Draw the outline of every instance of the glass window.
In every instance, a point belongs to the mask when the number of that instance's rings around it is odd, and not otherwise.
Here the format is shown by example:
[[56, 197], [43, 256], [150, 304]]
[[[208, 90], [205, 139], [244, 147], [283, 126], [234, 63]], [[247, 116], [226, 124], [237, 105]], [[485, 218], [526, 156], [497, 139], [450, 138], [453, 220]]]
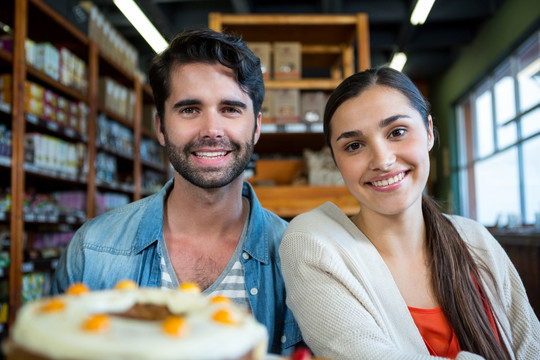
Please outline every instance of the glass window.
[[523, 147], [524, 179], [524, 189], [525, 211], [524, 219], [526, 223], [534, 223], [535, 219], [535, 213], [540, 212], [540, 162], [539, 158], [540, 154], [540, 136], [538, 136], [533, 139], [525, 143]]
[[491, 92], [487, 86], [483, 86], [476, 97], [475, 106], [475, 118], [477, 119], [476, 123], [475, 132], [477, 143], [477, 157], [485, 157], [494, 152], [493, 131], [492, 100], [492, 96]]
[[540, 132], [540, 108], [538, 108], [533, 111], [524, 115], [521, 119], [521, 123], [522, 137], [526, 138], [536, 133]]
[[515, 122], [507, 123], [516, 116], [516, 106], [514, 80], [511, 74], [510, 64], [506, 63], [498, 72], [495, 77], [494, 92], [495, 99], [494, 99], [497, 130], [497, 148], [504, 148], [516, 142], [517, 138], [517, 128]]
[[459, 152], [457, 166], [451, 170], [459, 182], [457, 201], [460, 214], [476, 219], [488, 226], [514, 224], [531, 224], [535, 222], [535, 213], [540, 213], [540, 32], [538, 31], [482, 80], [480, 86], [464, 96], [457, 106], [456, 113], [457, 148]]
[[532, 37], [532, 39], [523, 46], [518, 55], [518, 73], [517, 77], [519, 85], [520, 101], [520, 107], [521, 111], [525, 111], [540, 103], [540, 46], [538, 38], [538, 35]]
[[519, 183], [517, 153], [516, 148], [511, 149], [491, 157], [485, 161], [477, 162], [475, 166], [476, 186], [477, 220], [488, 226], [492, 226], [496, 225], [497, 220], [507, 221], [508, 215], [520, 213]]

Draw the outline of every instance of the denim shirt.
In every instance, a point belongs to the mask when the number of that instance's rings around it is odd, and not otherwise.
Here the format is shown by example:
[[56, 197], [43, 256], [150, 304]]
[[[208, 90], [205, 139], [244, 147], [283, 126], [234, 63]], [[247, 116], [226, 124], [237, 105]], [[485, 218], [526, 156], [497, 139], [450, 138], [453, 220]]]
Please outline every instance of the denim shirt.
[[[113, 210], [88, 221], [77, 231], [58, 263], [51, 290], [52, 294], [63, 293], [71, 283], [82, 282], [93, 290], [113, 288], [121, 279], [132, 279], [141, 287], [159, 287], [161, 282], [160, 260], [163, 237], [163, 209], [164, 199], [174, 184], [172, 178], [158, 193]], [[300, 331], [291, 311], [285, 305], [285, 288], [282, 276], [278, 248], [287, 222], [262, 207], [251, 185], [244, 181], [242, 195], [250, 201], [251, 211], [246, 239], [240, 259], [245, 269], [245, 283], [251, 308], [255, 318], [267, 328], [269, 335], [268, 353], [288, 355], [301, 340]]]

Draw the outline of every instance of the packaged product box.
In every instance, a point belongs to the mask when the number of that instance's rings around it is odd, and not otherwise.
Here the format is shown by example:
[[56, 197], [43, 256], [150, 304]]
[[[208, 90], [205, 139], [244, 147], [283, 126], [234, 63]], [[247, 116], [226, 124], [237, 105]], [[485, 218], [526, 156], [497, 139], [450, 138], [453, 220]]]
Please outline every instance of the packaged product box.
[[0, 90], [6, 91], [10, 91], [11, 93], [12, 85], [12, 75], [8, 73], [4, 74], [0, 74]]
[[29, 81], [25, 81], [25, 99], [29, 98], [42, 102], [44, 101], [45, 92], [45, 88], [42, 86], [36, 83]]
[[273, 104], [274, 122], [277, 124], [298, 123], [300, 120], [300, 90], [296, 89], [279, 89], [273, 91]]
[[301, 42], [274, 42], [274, 63], [273, 61], [274, 75], [274, 79], [300, 79], [302, 71], [301, 56]]
[[110, 100], [114, 95], [114, 82], [111, 78], [107, 77], [100, 77], [98, 81], [98, 102], [102, 107], [108, 108]]
[[11, 104], [13, 100], [12, 92], [9, 90], [10, 91], [5, 91], [2, 89], [0, 89], [0, 103], [9, 104]]
[[318, 123], [323, 121], [324, 112], [326, 103], [328, 97], [326, 93], [322, 91], [305, 91], [307, 92], [302, 92], [301, 97], [302, 121], [308, 124], [314, 123]]
[[273, 105], [274, 91], [272, 90], [266, 90], [264, 100], [261, 107], [262, 119], [262, 123], [273, 123], [274, 121]]
[[30, 39], [26, 39], [25, 42], [25, 46], [26, 62], [32, 66], [37, 68], [37, 52], [36, 43]]
[[263, 73], [263, 79], [271, 79], [271, 43], [267, 42], [248, 42], [247, 45], [260, 60], [262, 75]]
[[10, 36], [2, 36], [4, 37], [0, 37], [0, 50], [2, 50], [6, 52], [11, 53], [13, 52], [13, 38]]
[[29, 97], [25, 97], [25, 111], [38, 117], [43, 118], [44, 114], [44, 104], [42, 100], [37, 100], [39, 99]]
[[58, 50], [55, 46], [48, 42], [44, 42], [36, 44], [36, 66], [39, 70], [43, 72], [55, 80], [59, 81], [60, 77], [60, 54]]
[[44, 103], [53, 107], [57, 107], [58, 105], [58, 95], [54, 92], [48, 89], [43, 89], [43, 99]]

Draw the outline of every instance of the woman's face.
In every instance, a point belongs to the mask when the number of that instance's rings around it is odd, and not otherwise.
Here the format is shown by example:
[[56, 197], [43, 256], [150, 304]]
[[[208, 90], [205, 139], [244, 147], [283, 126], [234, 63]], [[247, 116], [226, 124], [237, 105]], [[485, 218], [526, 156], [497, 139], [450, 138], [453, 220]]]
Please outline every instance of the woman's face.
[[429, 160], [429, 151], [433, 144], [433, 128], [430, 116], [428, 130], [419, 112], [411, 106], [407, 97], [397, 90], [386, 86], [374, 85], [359, 95], [344, 102], [335, 112], [331, 121], [331, 144], [337, 165], [349, 190], [359, 202], [363, 213], [371, 211], [384, 215], [399, 215], [416, 204], [421, 207], [421, 196], [427, 181], [430, 167]]

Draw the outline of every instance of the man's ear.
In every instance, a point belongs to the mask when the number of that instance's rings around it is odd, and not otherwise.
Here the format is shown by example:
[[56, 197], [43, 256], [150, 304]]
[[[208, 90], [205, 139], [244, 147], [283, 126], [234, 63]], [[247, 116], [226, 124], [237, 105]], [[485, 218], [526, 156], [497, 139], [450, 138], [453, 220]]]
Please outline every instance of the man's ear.
[[254, 135], [254, 145], [257, 144], [258, 141], [260, 137], [261, 132], [262, 118], [262, 112], [259, 112], [257, 116], [256, 123], [256, 127]]
[[165, 146], [165, 137], [162, 131], [161, 130], [161, 118], [160, 118], [158, 113], [156, 112], [155, 111], [154, 118], [155, 128], [157, 139], [161, 146]]

